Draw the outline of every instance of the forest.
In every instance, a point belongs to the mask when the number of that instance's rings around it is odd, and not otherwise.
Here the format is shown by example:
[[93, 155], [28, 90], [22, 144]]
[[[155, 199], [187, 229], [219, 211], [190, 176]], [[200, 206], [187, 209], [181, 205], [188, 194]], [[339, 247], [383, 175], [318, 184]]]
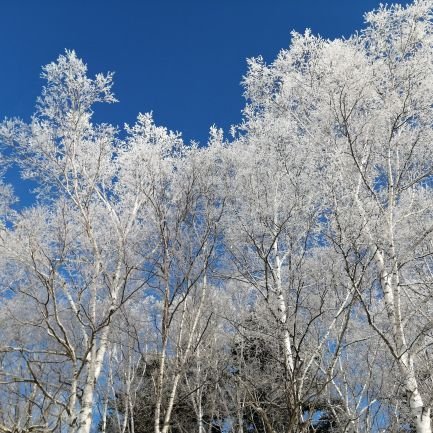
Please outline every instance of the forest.
[[[384, 5], [365, 15], [365, 28], [348, 38], [327, 40], [310, 32], [292, 33], [289, 47], [268, 64], [260, 57], [250, 59], [243, 83], [245, 102], [242, 121], [227, 134], [212, 125], [207, 143], [185, 143], [181, 134], [155, 124], [151, 113], [139, 114], [135, 124], [120, 127], [92, 120], [99, 103], [116, 103], [111, 73], [88, 76], [86, 64], [71, 50], [41, 69], [44, 85], [30, 121], [9, 117], [0, 122], [1, 159], [0, 220], [0, 432], [5, 433], [431, 433], [433, 394], [433, 0], [417, 0], [408, 6]], [[35, 186], [35, 201], [29, 206], [20, 206], [12, 185], [5, 180], [11, 169]]]

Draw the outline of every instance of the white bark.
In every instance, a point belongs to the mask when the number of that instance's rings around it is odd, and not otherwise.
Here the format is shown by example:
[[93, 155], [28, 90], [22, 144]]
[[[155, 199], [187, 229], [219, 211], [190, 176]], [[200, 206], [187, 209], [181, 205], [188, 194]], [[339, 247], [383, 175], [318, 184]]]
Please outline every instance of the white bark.
[[294, 380], [293, 374], [294, 372], [294, 363], [289, 330], [287, 320], [288, 319], [287, 312], [287, 307], [283, 289], [281, 275], [282, 269], [282, 265], [278, 248], [278, 239], [275, 239], [273, 247], [275, 258], [275, 265], [276, 285], [275, 289], [278, 305], [280, 321], [283, 333], [282, 338], [282, 344], [284, 348], [285, 364], [290, 380]]

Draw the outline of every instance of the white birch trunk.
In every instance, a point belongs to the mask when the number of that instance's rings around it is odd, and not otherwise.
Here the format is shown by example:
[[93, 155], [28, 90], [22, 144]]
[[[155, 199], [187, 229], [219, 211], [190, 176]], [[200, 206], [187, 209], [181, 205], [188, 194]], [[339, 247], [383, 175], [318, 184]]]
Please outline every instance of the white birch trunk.
[[292, 351], [291, 346], [290, 335], [287, 324], [287, 307], [283, 292], [281, 274], [281, 260], [279, 255], [278, 246], [278, 240], [275, 240], [273, 248], [275, 255], [275, 263], [276, 285], [276, 293], [278, 305], [279, 316], [280, 322], [282, 326], [283, 332], [283, 343], [285, 358], [285, 363], [288, 374], [292, 377], [294, 372], [294, 364]]
[[382, 286], [384, 294], [385, 306], [387, 314], [393, 328], [393, 335], [396, 348], [397, 361], [401, 371], [408, 396], [408, 403], [411, 415], [415, 425], [417, 433], [432, 433], [432, 430], [430, 417], [431, 409], [425, 406], [423, 399], [420, 393], [418, 383], [416, 377], [414, 364], [408, 348], [406, 342], [400, 310], [399, 295], [393, 284], [393, 280], [398, 281], [397, 271], [394, 265], [392, 273], [388, 273], [385, 268], [383, 254], [379, 251], [377, 255], [380, 272]]
[[432, 432], [430, 415], [431, 409], [425, 405], [419, 390], [418, 383], [416, 379], [412, 357], [406, 352], [401, 358], [401, 369], [404, 375], [404, 380], [406, 389], [408, 396], [410, 412], [413, 418], [417, 433], [430, 433]]
[[175, 399], [177, 393], [177, 389], [183, 370], [184, 366], [187, 361], [192, 349], [193, 340], [199, 321], [204, 303], [205, 298], [207, 290], [207, 281], [206, 274], [204, 274], [203, 282], [203, 286], [198, 308], [191, 328], [189, 331], [189, 336], [185, 350], [185, 351], [180, 361], [180, 365], [178, 366], [178, 370], [174, 378], [167, 408], [164, 419], [163, 429], [162, 427], [161, 433], [168, 433], [170, 425], [171, 416], [174, 405]]
[[[201, 386], [198, 390], [197, 388], [196, 396], [197, 406], [197, 415], [198, 433], [205, 433], [205, 429], [203, 423], [203, 404], [202, 399], [203, 391]], [[202, 379], [201, 376], [202, 372], [201, 368], [200, 351], [200, 346], [198, 346], [197, 349], [197, 368], [196, 372], [197, 384], [201, 383]]]
[[107, 338], [109, 329], [108, 325], [104, 330], [101, 336], [101, 342], [98, 349], [94, 348], [91, 352], [89, 362], [88, 373], [83, 393], [81, 409], [79, 415], [78, 428], [77, 433], [90, 433], [92, 423], [95, 387], [100, 375], [101, 370], [107, 347]]

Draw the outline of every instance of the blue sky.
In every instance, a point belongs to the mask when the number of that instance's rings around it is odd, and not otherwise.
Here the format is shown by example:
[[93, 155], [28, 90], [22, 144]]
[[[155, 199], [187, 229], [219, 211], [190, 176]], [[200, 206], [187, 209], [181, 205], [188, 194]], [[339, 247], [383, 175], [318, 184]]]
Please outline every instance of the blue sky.
[[267, 61], [271, 61], [280, 49], [289, 45], [291, 29], [302, 31], [307, 27], [326, 37], [347, 36], [362, 26], [364, 12], [377, 7], [379, 1], [367, 0], [217, 0], [3, 0], [1, 5], [0, 46], [3, 60], [0, 72], [0, 117], [18, 116], [26, 118], [32, 113], [35, 99], [43, 83], [39, 76], [41, 66], [56, 59], [65, 48], [75, 49], [88, 65], [91, 73], [115, 71], [114, 91], [121, 103], [115, 105], [97, 108], [97, 119], [120, 125], [133, 122], [138, 112], [154, 111], [156, 122], [183, 133], [186, 139], [206, 140], [208, 128], [214, 123], [226, 129], [232, 124], [239, 122], [243, 101], [240, 81], [246, 70], [245, 58], [262, 54]]

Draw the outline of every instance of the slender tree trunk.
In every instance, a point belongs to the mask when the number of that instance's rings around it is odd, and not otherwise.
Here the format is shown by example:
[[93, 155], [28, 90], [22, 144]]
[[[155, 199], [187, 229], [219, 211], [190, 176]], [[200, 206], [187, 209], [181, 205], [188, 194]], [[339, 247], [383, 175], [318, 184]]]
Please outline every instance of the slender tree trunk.
[[301, 409], [297, 403], [297, 384], [294, 375], [294, 363], [290, 335], [287, 322], [288, 320], [286, 299], [285, 298], [282, 285], [282, 266], [277, 238], [275, 240], [273, 247], [275, 258], [276, 293], [279, 316], [280, 323], [282, 330], [282, 344], [284, 351], [284, 358], [286, 373], [286, 378], [287, 382], [286, 386], [287, 392], [287, 406], [290, 416], [290, 422], [289, 431], [298, 432], [298, 428], [301, 414]]
[[[203, 422], [203, 407], [202, 400], [203, 390], [201, 386], [197, 390], [196, 394], [197, 408], [197, 415], [198, 433], [205, 433]], [[196, 376], [197, 380], [196, 381], [199, 385], [202, 381], [201, 373], [202, 375], [200, 355], [200, 344], [197, 348], [197, 365]]]
[[393, 270], [390, 274], [385, 268], [383, 253], [378, 252], [377, 257], [380, 270], [381, 282], [384, 294], [385, 306], [389, 320], [393, 328], [393, 336], [396, 349], [397, 361], [402, 374], [407, 394], [409, 409], [415, 425], [417, 433], [432, 433], [432, 430], [430, 417], [431, 409], [425, 406], [424, 402], [420, 393], [412, 357], [406, 343], [400, 309], [399, 300], [399, 293], [394, 286], [398, 284], [397, 266], [393, 265]]
[[430, 433], [432, 432], [430, 415], [431, 409], [425, 406], [421, 395], [419, 389], [415, 374], [412, 357], [406, 352], [401, 358], [401, 369], [404, 375], [405, 386], [408, 396], [410, 411], [414, 421], [417, 433]]
[[287, 371], [291, 379], [294, 371], [294, 364], [292, 350], [291, 346], [290, 335], [287, 324], [287, 307], [283, 292], [281, 274], [281, 260], [279, 256], [278, 245], [277, 239], [274, 243], [275, 262], [276, 284], [276, 292], [280, 322], [283, 332], [283, 339], [282, 341], [284, 349], [285, 363]]
[[[77, 433], [90, 433], [92, 422], [94, 399], [94, 394], [97, 381], [98, 381], [107, 347], [107, 338], [109, 329], [108, 325], [103, 331], [101, 337], [101, 341], [98, 349], [93, 348], [90, 354], [90, 358], [88, 362], [88, 373], [83, 393], [81, 409], [79, 415], [78, 428]], [[93, 342], [94, 346], [95, 342]]]
[[166, 353], [168, 337], [167, 333], [168, 309], [168, 289], [167, 287], [164, 302], [164, 307], [162, 329], [162, 344], [159, 369], [156, 385], [156, 402], [154, 418], [154, 429], [155, 433], [160, 433], [161, 413], [162, 399], [165, 368]]
[[173, 381], [172, 388], [169, 399], [167, 408], [164, 419], [164, 424], [161, 433], [167, 433], [170, 426], [170, 421], [173, 408], [177, 392], [177, 388], [182, 374], [184, 366], [188, 359], [191, 352], [193, 340], [199, 321], [204, 303], [205, 298], [207, 290], [207, 280], [206, 273], [204, 273], [203, 284], [201, 295], [198, 308], [195, 314], [195, 317], [191, 329], [189, 329], [189, 336], [185, 350], [181, 360], [179, 366]]

